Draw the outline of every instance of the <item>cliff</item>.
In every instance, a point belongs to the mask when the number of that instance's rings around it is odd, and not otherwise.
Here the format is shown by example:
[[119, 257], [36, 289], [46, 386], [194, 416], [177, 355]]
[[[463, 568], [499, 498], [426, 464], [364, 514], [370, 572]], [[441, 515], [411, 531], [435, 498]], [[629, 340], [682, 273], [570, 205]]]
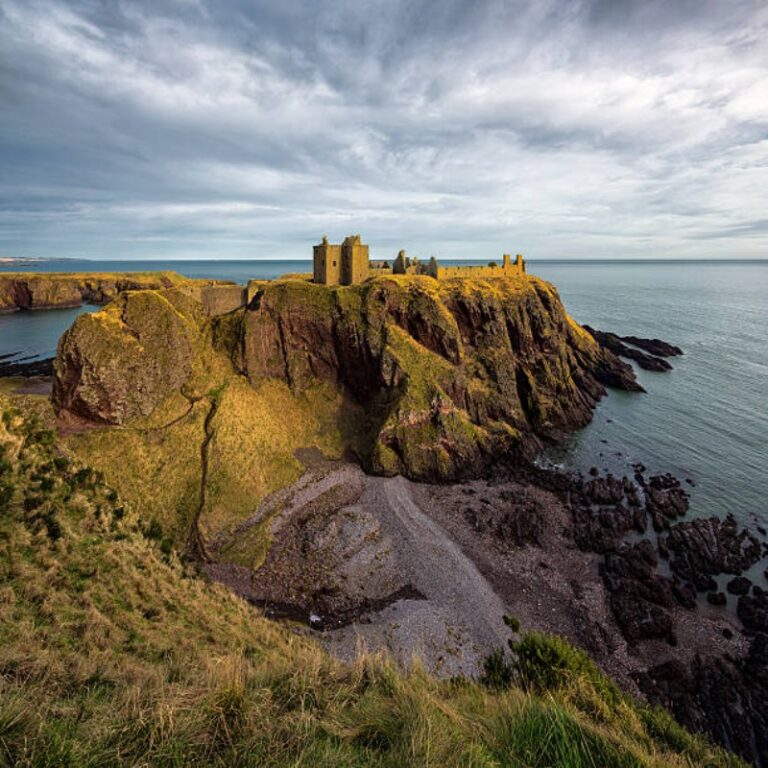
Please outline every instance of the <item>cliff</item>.
[[104, 304], [113, 299], [122, 291], [167, 288], [187, 282], [186, 278], [174, 272], [123, 273], [0, 273], [0, 312], [10, 312], [22, 309], [44, 309], [74, 307], [87, 303], [94, 304]]
[[54, 402], [57, 409], [93, 421], [120, 425], [151, 414], [172, 391], [199, 390], [200, 371], [210, 369], [210, 344], [227, 352], [237, 372], [245, 375], [254, 388], [269, 379], [285, 382], [297, 397], [321, 382], [346, 394], [359, 410], [357, 452], [364, 466], [375, 473], [404, 475], [423, 480], [445, 480], [477, 474], [500, 456], [532, 455], [544, 441], [555, 440], [588, 422], [606, 384], [639, 391], [631, 369], [602, 347], [566, 314], [554, 286], [536, 278], [435, 281], [427, 277], [400, 276], [375, 279], [360, 285], [331, 288], [302, 281], [275, 281], [258, 286], [248, 308], [208, 322], [191, 301], [176, 291], [139, 292], [123, 295], [103, 312], [80, 317], [62, 339], [56, 363]]

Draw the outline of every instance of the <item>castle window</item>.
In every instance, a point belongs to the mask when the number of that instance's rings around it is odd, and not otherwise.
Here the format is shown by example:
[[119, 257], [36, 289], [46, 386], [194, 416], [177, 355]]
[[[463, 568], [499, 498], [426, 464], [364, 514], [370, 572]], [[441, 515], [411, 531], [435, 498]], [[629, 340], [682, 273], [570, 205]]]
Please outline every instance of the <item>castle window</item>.
[[336, 261], [333, 261], [333, 265], [335, 268], [337, 264]]

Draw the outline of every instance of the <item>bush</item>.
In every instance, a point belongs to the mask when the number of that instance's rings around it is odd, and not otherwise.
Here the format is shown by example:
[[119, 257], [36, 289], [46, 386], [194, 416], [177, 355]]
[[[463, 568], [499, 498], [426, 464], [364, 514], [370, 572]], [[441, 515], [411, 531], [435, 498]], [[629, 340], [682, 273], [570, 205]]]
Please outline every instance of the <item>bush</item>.
[[513, 667], [506, 662], [505, 655], [503, 649], [499, 648], [491, 653], [483, 662], [484, 672], [481, 678], [481, 682], [488, 687], [494, 689], [501, 689], [509, 687], [513, 681]]
[[146, 538], [155, 541], [160, 541], [163, 537], [163, 532], [162, 527], [156, 519], [153, 519], [145, 529], [144, 534]]
[[[511, 653], [508, 658], [500, 648], [485, 658], [482, 682], [492, 688], [504, 688], [516, 683], [525, 689], [540, 693], [557, 690], [576, 680], [585, 680], [606, 703], [614, 706], [623, 698], [618, 688], [597, 666], [585, 652], [572, 646], [568, 641], [561, 637], [538, 632], [524, 632], [520, 640], [509, 639], [508, 643]], [[520, 629], [520, 622], [515, 617], [505, 616], [503, 621], [516, 634]]]
[[68, 469], [70, 462], [66, 457], [58, 456], [53, 459], [53, 463], [56, 470], [60, 472], [66, 471]]
[[510, 647], [515, 655], [515, 667], [521, 682], [525, 688], [540, 691], [556, 689], [570, 681], [579, 678], [586, 679], [591, 685], [606, 701], [615, 702], [621, 697], [617, 688], [602, 672], [586, 653], [572, 646], [564, 639], [558, 636], [535, 632], [524, 633], [521, 640], [517, 642], [510, 642]]

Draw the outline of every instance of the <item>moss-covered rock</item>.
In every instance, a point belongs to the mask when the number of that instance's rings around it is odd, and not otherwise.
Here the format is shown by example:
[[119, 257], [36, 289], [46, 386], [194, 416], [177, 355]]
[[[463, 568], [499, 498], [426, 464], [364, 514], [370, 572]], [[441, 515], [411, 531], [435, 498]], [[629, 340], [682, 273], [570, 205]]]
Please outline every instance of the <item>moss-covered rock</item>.
[[55, 367], [53, 398], [58, 408], [97, 422], [121, 424], [133, 418], [148, 416], [172, 392], [189, 383], [200, 369], [205, 352], [202, 331], [205, 322], [199, 305], [180, 291], [141, 291], [122, 294], [99, 313], [81, 315], [60, 340]]
[[539, 448], [542, 440], [555, 439], [588, 422], [605, 384], [639, 390], [630, 368], [602, 349], [566, 313], [553, 286], [534, 277], [490, 280], [457, 279], [438, 282], [426, 277], [394, 276], [370, 280], [360, 286], [330, 287], [299, 281], [281, 281], [262, 287], [251, 303], [242, 322], [243, 337], [235, 362], [254, 383], [266, 377], [282, 378], [298, 393], [319, 378], [342, 387], [367, 408], [370, 439], [363, 461], [374, 472], [401, 473], [417, 479], [442, 480], [475, 474], [499, 456], [518, 451], [529, 454]]

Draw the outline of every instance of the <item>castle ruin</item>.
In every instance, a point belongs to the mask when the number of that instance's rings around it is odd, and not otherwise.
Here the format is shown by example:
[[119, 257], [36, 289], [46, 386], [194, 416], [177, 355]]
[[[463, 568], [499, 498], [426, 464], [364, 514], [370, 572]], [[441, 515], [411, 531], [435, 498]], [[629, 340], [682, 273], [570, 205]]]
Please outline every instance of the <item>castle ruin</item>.
[[346, 237], [341, 245], [330, 244], [325, 236], [320, 245], [313, 246], [313, 282], [329, 285], [350, 285], [362, 282], [369, 277], [369, 246], [361, 243], [360, 235]]
[[421, 262], [416, 258], [408, 258], [401, 249], [391, 266], [386, 260], [369, 260], [369, 247], [361, 242], [360, 234], [346, 237], [342, 244], [330, 244], [327, 237], [323, 238], [321, 244], [313, 246], [313, 282], [328, 285], [350, 285], [362, 282], [372, 275], [398, 274], [415, 275], [426, 275], [438, 280], [454, 278], [488, 278], [522, 276], [526, 274], [525, 260], [521, 254], [517, 254], [513, 262], [510, 254], [504, 254], [501, 265], [491, 261], [488, 265], [458, 266], [440, 266], [437, 259], [433, 256], [426, 262]]

